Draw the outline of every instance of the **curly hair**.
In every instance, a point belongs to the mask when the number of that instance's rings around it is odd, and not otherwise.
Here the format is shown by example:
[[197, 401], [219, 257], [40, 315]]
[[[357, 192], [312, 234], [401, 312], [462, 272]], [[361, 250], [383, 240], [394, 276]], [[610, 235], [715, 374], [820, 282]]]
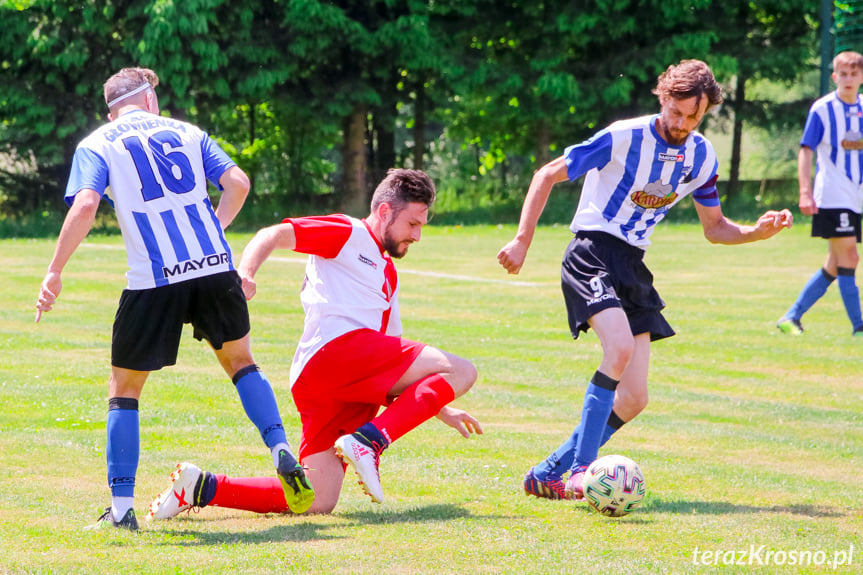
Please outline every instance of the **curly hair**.
[[434, 203], [436, 195], [434, 183], [426, 173], [420, 170], [404, 169], [389, 169], [386, 176], [375, 189], [371, 202], [372, 212], [383, 203], [388, 203], [396, 216], [409, 203], [422, 203], [429, 207]]
[[109, 103], [144, 86], [145, 84], [154, 89], [159, 83], [158, 75], [151, 69], [135, 67], [136, 68], [124, 68], [109, 78], [104, 84], [103, 89], [105, 102]]
[[658, 78], [656, 87], [653, 91], [661, 100], [665, 97], [670, 97], [679, 100], [696, 97], [699, 104], [703, 96], [708, 98], [708, 109], [722, 103], [723, 99], [721, 90], [710, 68], [702, 61], [693, 59], [683, 60], [678, 64], [669, 66]]

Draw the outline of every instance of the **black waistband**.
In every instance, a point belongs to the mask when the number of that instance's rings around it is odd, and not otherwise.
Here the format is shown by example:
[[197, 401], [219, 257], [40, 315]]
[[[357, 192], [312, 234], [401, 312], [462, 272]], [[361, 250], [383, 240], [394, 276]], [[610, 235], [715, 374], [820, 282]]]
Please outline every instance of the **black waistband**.
[[575, 239], [588, 239], [595, 245], [603, 249], [611, 249], [624, 252], [627, 256], [639, 259], [643, 259], [646, 250], [639, 247], [634, 246], [619, 238], [606, 232], [598, 231], [589, 231], [581, 230], [575, 233]]

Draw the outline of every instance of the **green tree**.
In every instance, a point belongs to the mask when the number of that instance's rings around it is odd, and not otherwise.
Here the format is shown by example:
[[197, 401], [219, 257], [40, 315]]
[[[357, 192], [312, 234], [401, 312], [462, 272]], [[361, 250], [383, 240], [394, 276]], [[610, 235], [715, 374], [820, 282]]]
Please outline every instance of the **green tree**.
[[[397, 164], [399, 155], [396, 150], [396, 127], [400, 109], [423, 99], [426, 85], [440, 75], [449, 54], [444, 48], [448, 43], [434, 33], [440, 29], [430, 25], [430, 15], [434, 10], [434, 4], [417, 0], [341, 0], [324, 2], [316, 0], [289, 0], [286, 23], [292, 39], [286, 48], [291, 57], [303, 63], [299, 67], [315, 71], [302, 86], [312, 99], [326, 106], [321, 111], [324, 117], [338, 117], [342, 135], [340, 144], [342, 208], [349, 213], [361, 213], [368, 209], [370, 186], [381, 178], [386, 169]], [[414, 162], [420, 165], [422, 157], [425, 105], [415, 108], [420, 118], [416, 130]]]
[[683, 57], [705, 58], [715, 37], [699, 23], [699, 12], [710, 5], [709, 0], [650, 0], [638, 2], [622, 0], [611, 3], [595, 3], [588, 9], [578, 3], [560, 4], [543, 1], [532, 3], [478, 1], [473, 22], [463, 30], [463, 42], [465, 73], [455, 88], [459, 100], [442, 110], [451, 136], [479, 147], [477, 168], [481, 175], [496, 173], [505, 187], [509, 163], [521, 156], [527, 159], [522, 168], [529, 174], [567, 144], [576, 143], [615, 119], [657, 111], [656, 98], [650, 93], [659, 72]]
[[127, 63], [136, 40], [133, 31], [144, 25], [143, 20], [133, 15], [140, 2], [114, 2], [98, 0], [84, 4], [70, 0], [35, 0], [31, 2], [7, 3], [0, 9], [4, 29], [0, 35], [0, 124], [2, 128], [2, 152], [26, 157], [31, 151], [35, 159], [36, 172], [23, 174], [0, 166], [0, 185], [8, 195], [3, 210], [7, 212], [32, 212], [45, 206], [62, 204], [62, 195], [56, 192], [65, 180], [78, 137], [97, 126], [106, 113], [101, 87], [111, 71]]
[[[144, 0], [8, 0], [1, 7], [4, 27], [0, 37], [0, 152], [15, 161], [0, 161], [0, 202], [5, 210], [28, 212], [59, 201], [76, 141], [105, 119], [100, 85], [117, 69], [130, 65], [150, 66], [161, 75], [160, 102], [173, 115], [192, 120], [213, 133], [251, 175], [255, 185], [251, 203], [267, 214], [288, 200], [360, 214], [367, 209], [371, 185], [392, 165], [433, 166], [450, 183], [474, 182], [482, 193], [517, 200], [536, 166], [615, 119], [657, 111], [651, 88], [662, 69], [682, 58], [705, 58], [722, 81], [739, 80], [726, 108], [735, 110], [737, 142], [744, 122], [777, 123], [798, 114], [792, 102], [746, 101], [746, 84], [755, 80], [790, 81], [806, 70], [812, 54], [816, 7], [801, 0], [719, 2], [715, 0], [624, 0], [590, 3], [519, 2], [512, 0]], [[454, 151], [442, 164], [441, 147]]]
[[316, 84], [315, 63], [302, 57], [285, 57], [297, 38], [290, 23], [295, 17], [296, 6], [275, 1], [188, 0], [184, 2], [153, 1], [147, 9], [149, 17], [142, 35], [142, 61], [169, 78], [176, 111], [213, 130], [213, 134], [249, 174], [254, 186], [248, 203], [259, 212], [276, 213], [278, 205], [315, 203], [322, 193], [331, 191], [329, 177], [336, 167], [333, 161], [322, 158], [323, 152], [337, 136], [336, 118], [311, 95]]
[[733, 92], [726, 99], [726, 106], [733, 114], [731, 163], [726, 193], [726, 199], [732, 203], [739, 192], [741, 147], [744, 123], [748, 122], [762, 127], [782, 121], [787, 122], [790, 115], [796, 118], [801, 127], [811, 101], [785, 102], [781, 104], [766, 100], [748, 100], [746, 86], [755, 81], [764, 80], [789, 85], [811, 70], [811, 64], [817, 53], [817, 32], [819, 17], [819, 3], [805, 0], [773, 0], [767, 1], [737, 0], [712, 3], [706, 18], [716, 37], [712, 51], [718, 75], [727, 78], [733, 77]]

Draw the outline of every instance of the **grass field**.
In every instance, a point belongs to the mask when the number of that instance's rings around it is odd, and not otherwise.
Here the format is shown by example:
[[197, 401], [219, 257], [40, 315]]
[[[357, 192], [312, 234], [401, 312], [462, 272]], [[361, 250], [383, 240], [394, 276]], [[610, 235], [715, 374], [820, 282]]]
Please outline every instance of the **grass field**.
[[[38, 287], [53, 250], [53, 240], [0, 240], [0, 258], [6, 279], [0, 285], [0, 573], [583, 573], [859, 573], [863, 564], [863, 487], [863, 340], [854, 340], [835, 285], [804, 319], [804, 337], [782, 336], [773, 326], [823, 260], [825, 243], [809, 238], [805, 223], [765, 243], [738, 247], [711, 246], [692, 225], [660, 227], [647, 257], [677, 336], [653, 345], [650, 404], [640, 417], [622, 429], [600, 453], [621, 453], [637, 460], [645, 474], [649, 493], [641, 509], [621, 520], [607, 519], [578, 504], [525, 497], [520, 486], [524, 472], [559, 444], [578, 421], [586, 382], [600, 361], [599, 343], [592, 333], [573, 343], [568, 333], [559, 286], [559, 260], [570, 235], [565, 227], [540, 228], [522, 274], [508, 277], [496, 264], [495, 253], [514, 234], [514, 227], [429, 227], [399, 266], [405, 334], [474, 360], [481, 376], [470, 394], [456, 402], [483, 421], [485, 435], [465, 440], [435, 419], [396, 443], [381, 460], [386, 503], [373, 505], [349, 476], [333, 516], [278, 516], [214, 509], [143, 527], [139, 533], [83, 533], [109, 501], [104, 452], [111, 325], [126, 268], [120, 237], [91, 237], [78, 251], [64, 274], [64, 289], [57, 307], [37, 325], [32, 320]], [[136, 508], [141, 519], [152, 496], [164, 488], [174, 463], [188, 459], [209, 470], [236, 475], [271, 474], [271, 460], [212, 353], [185, 332], [179, 365], [152, 375], [141, 401], [142, 447]], [[284, 251], [259, 271], [259, 295], [251, 302], [253, 351], [276, 388], [291, 443], [297, 444], [299, 424], [287, 386], [290, 359], [303, 324], [298, 292], [303, 274], [300, 256]], [[250, 236], [230, 236], [236, 254]]]

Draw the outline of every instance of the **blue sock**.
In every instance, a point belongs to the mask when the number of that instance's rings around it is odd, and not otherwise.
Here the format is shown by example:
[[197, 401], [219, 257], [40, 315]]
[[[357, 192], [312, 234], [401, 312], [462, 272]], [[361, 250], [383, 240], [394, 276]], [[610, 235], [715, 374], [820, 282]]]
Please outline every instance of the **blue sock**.
[[240, 370], [234, 375], [233, 380], [245, 411], [249, 418], [257, 427], [264, 442], [271, 449], [279, 443], [287, 443], [286, 437], [272, 387], [266, 377], [259, 369], [257, 365], [252, 364]]
[[[560, 447], [547, 457], [544, 461], [533, 468], [533, 472], [535, 477], [540, 480], [545, 480], [550, 472], [561, 476], [572, 467], [575, 458], [576, 446], [581, 430], [581, 423], [572, 434]], [[609, 441], [611, 436], [622, 427], [625, 423], [613, 410], [606, 424], [601, 441], [600, 447]]]
[[581, 432], [577, 441], [575, 456], [571, 469], [586, 467], [596, 459], [613, 406], [615, 390], [619, 382], [598, 371], [594, 375], [586, 391], [581, 421]]
[[845, 268], [837, 267], [838, 283], [838, 287], [845, 306], [846, 312], [854, 330], [863, 326], [863, 318], [861, 318], [861, 311], [860, 296], [858, 286], [856, 285], [855, 272], [854, 268]]
[[827, 273], [824, 269], [820, 269], [809, 280], [790, 309], [784, 316], [799, 321], [806, 312], [823, 296], [830, 285], [837, 278]]
[[204, 507], [210, 503], [215, 497], [218, 485], [218, 479], [212, 472], [205, 471], [199, 480], [195, 487], [194, 494], [194, 505], [198, 507]]
[[389, 446], [389, 443], [381, 431], [372, 423], [366, 423], [358, 428], [354, 434], [356, 436], [366, 445], [376, 450], [381, 451]]
[[560, 476], [571, 468], [575, 455], [577, 441], [581, 433], [582, 426], [580, 422], [571, 435], [553, 452], [542, 462], [533, 467], [533, 473], [536, 478], [540, 480], [545, 480], [550, 472]]
[[138, 399], [116, 397], [109, 399], [109, 409], [107, 419], [107, 445], [106, 449], [108, 481], [113, 497], [134, 497], [135, 478], [139, 459], [140, 449]]

